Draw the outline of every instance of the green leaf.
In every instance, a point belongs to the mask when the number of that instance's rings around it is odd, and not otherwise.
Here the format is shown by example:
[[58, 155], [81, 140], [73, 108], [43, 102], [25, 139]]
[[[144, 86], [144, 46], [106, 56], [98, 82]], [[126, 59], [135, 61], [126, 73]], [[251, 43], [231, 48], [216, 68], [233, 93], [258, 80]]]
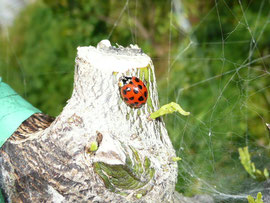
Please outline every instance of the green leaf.
[[238, 148], [239, 153], [241, 161], [241, 163], [245, 169], [249, 174], [252, 178], [262, 181], [263, 180], [265, 180], [269, 178], [269, 174], [267, 169], [265, 168], [263, 172], [261, 170], [257, 169], [256, 168], [254, 163], [252, 162], [251, 161], [250, 155], [248, 149], [248, 147], [243, 147], [245, 148]]
[[90, 152], [93, 152], [97, 150], [98, 148], [98, 143], [95, 141], [93, 141], [90, 145], [90, 150], [89, 148]]
[[256, 200], [254, 200], [254, 198], [250, 195], [248, 195], [247, 200], [248, 198], [248, 203], [263, 203], [262, 196], [261, 192], [258, 192]]
[[256, 198], [255, 203], [263, 203], [262, 199], [262, 195], [261, 192], [258, 192], [257, 196], [257, 200]]
[[141, 199], [142, 195], [142, 193], [141, 195], [140, 193], [136, 195], [137, 200], [138, 199]]
[[178, 112], [183, 115], [186, 116], [190, 114], [190, 112], [187, 112], [183, 110], [179, 104], [172, 102], [171, 103], [164, 105], [158, 110], [157, 111], [152, 113], [150, 116], [151, 119], [156, 119], [158, 117], [162, 116], [166, 114], [169, 114], [174, 112]]
[[247, 200], [248, 198], [248, 203], [255, 203], [255, 202], [254, 198], [250, 195], [248, 195]]
[[128, 193], [132, 190], [137, 190], [142, 188], [137, 194], [137, 198], [142, 198], [139, 196], [142, 196], [152, 189], [152, 185], [146, 186], [153, 178], [155, 172], [154, 168], [151, 168], [151, 163], [148, 157], [144, 157], [144, 160], [142, 160], [137, 150], [130, 146], [129, 146], [133, 154], [130, 156], [127, 151], [126, 156], [126, 160], [125, 165], [120, 164], [116, 165], [112, 165], [102, 162], [94, 162], [94, 168], [95, 172], [100, 176], [104, 183], [105, 187], [109, 189], [113, 192], [121, 192], [125, 191]]
[[176, 162], [182, 160], [180, 157], [172, 157], [172, 161]]
[[263, 172], [263, 173], [267, 180], [269, 177], [269, 173], [267, 169], [265, 168]]

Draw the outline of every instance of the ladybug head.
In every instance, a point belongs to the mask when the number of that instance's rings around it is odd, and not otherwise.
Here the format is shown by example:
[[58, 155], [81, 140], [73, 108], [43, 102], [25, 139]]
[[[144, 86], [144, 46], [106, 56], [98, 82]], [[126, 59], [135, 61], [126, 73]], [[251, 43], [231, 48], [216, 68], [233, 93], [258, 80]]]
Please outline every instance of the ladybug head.
[[124, 86], [129, 83], [132, 79], [132, 77], [123, 76], [119, 78], [119, 83], [118, 84], [120, 88]]

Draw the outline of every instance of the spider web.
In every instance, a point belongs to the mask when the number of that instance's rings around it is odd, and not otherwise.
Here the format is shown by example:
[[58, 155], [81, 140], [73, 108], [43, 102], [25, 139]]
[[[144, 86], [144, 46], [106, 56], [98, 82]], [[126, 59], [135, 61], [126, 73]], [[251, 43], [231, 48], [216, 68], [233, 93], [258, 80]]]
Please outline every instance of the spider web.
[[[187, 195], [206, 193], [213, 196], [217, 202], [246, 202], [247, 195], [256, 196], [257, 192], [264, 192], [263, 183], [251, 178], [244, 169], [239, 159], [238, 148], [248, 146], [257, 169], [269, 168], [269, 133], [265, 126], [269, 122], [270, 108], [269, 49], [266, 45], [269, 37], [270, 1], [263, 0], [257, 3], [258, 7], [253, 8], [254, 1], [237, 0], [232, 4], [224, 0], [214, 0], [211, 7], [192, 23], [192, 9], [185, 1], [169, 0], [169, 9], [166, 14], [168, 18], [167, 23], [169, 27], [167, 34], [167, 42], [168, 52], [164, 55], [152, 58], [156, 65], [157, 75], [166, 75], [159, 77], [160, 96], [161, 104], [167, 103], [173, 100], [180, 104], [186, 110], [192, 112], [188, 118], [180, 115], [171, 115], [165, 118], [170, 136], [177, 153], [182, 159], [178, 164], [179, 168], [177, 190]], [[130, 43], [140, 45], [140, 12], [139, 7], [140, 1], [131, 2], [127, 0], [122, 2], [121, 12], [115, 18], [110, 30], [107, 34], [108, 39], [112, 39], [117, 33], [117, 29], [124, 25], [131, 34]], [[26, 96], [27, 81], [23, 68], [20, 69]], [[8, 31], [6, 41], [10, 41]], [[16, 55], [16, 59], [20, 65], [20, 60]], [[57, 71], [53, 74], [63, 74]], [[210, 23], [215, 23], [211, 28]], [[52, 74], [45, 72], [40, 74]], [[179, 41], [177, 36], [181, 36]], [[8, 73], [8, 68], [4, 69]]]
[[[239, 0], [233, 9], [224, 1], [215, 1], [213, 6], [194, 27], [185, 17], [183, 4], [179, 1], [171, 0], [170, 18], [168, 22], [170, 26], [168, 41], [169, 50], [166, 83], [166, 94], [161, 90], [161, 97], [166, 95], [166, 99], [160, 99], [166, 104], [171, 98], [175, 98], [176, 102], [184, 105], [193, 114], [186, 119], [178, 115], [171, 119], [167, 118], [167, 126], [173, 143], [179, 156], [183, 159], [179, 164], [179, 173], [178, 183], [176, 188], [186, 194], [207, 193], [215, 197], [217, 202], [246, 202], [248, 195], [256, 196], [257, 192], [264, 192], [263, 183], [252, 179], [244, 169], [239, 160], [238, 148], [248, 146], [251, 150], [251, 154], [257, 167], [261, 169], [269, 167], [267, 163], [269, 159], [268, 153], [269, 137], [265, 124], [269, 121], [269, 106], [260, 102], [269, 90], [269, 73], [268, 63], [270, 55], [263, 52], [264, 48], [260, 47], [260, 43], [268, 32], [270, 12], [265, 13], [265, 7], [269, 6], [269, 2], [261, 0], [254, 19], [250, 20], [249, 11], [252, 6], [252, 1], [246, 2]], [[218, 27], [217, 40], [205, 41], [196, 38], [196, 32], [208, 23], [209, 16], [215, 16]], [[187, 33], [184, 40], [179, 43], [177, 51], [173, 50], [173, 31]], [[219, 14], [224, 7], [235, 23], [228, 27], [224, 22], [224, 15]], [[241, 48], [247, 51], [240, 58], [232, 57], [230, 51], [243, 52]], [[183, 80], [188, 82], [178, 82], [184, 85], [180, 87], [172, 84], [175, 80]], [[177, 72], [178, 66], [184, 69], [191, 69], [191, 74], [184, 70]], [[247, 32], [243, 38], [236, 36]], [[183, 74], [182, 78], [179, 74]]]
[[[239, 0], [237, 6], [239, 11], [238, 15], [227, 5], [226, 1], [215, 1], [213, 8], [200, 20], [199, 24], [191, 29], [187, 38], [188, 44], [182, 47], [173, 60], [169, 57], [169, 73], [179, 61], [179, 63], [195, 64], [189, 61], [195, 60], [196, 69], [204, 69], [200, 79], [185, 86], [175, 89], [175, 95], [177, 103], [185, 103], [190, 92], [204, 92], [206, 87], [213, 90], [201, 97], [208, 97], [207, 103], [204, 99], [195, 96], [203, 105], [198, 102], [191, 102], [200, 106], [203, 116], [199, 112], [192, 114], [189, 119], [184, 119], [179, 116], [174, 117], [174, 133], [180, 131], [178, 139], [173, 136], [173, 143], [180, 142], [177, 146], [179, 156], [183, 157], [183, 161], [179, 165], [179, 179], [185, 186], [190, 187], [200, 193], [208, 193], [214, 196], [217, 202], [245, 202], [248, 195], [256, 196], [257, 192], [263, 192], [263, 187], [261, 183], [257, 182], [246, 176], [238, 158], [237, 147], [249, 146], [253, 151], [252, 155], [257, 157], [254, 161], [259, 167], [267, 167], [267, 155], [269, 139], [265, 123], [267, 122], [269, 111], [265, 106], [256, 103], [252, 98], [256, 97], [261, 98], [269, 89], [269, 76], [268, 59], [270, 55], [261, 53], [260, 43], [269, 25], [269, 11], [266, 19], [262, 19], [263, 6], [268, 6], [269, 2], [261, 1], [256, 18], [251, 27], [247, 14], [252, 1], [245, 5]], [[193, 35], [199, 27], [205, 24], [209, 15], [215, 15], [219, 26], [219, 41], [200, 41], [195, 39]], [[239, 44], [249, 48], [244, 58], [232, 60], [227, 48]], [[220, 7], [225, 7], [237, 23], [232, 25], [224, 31], [224, 21], [220, 14]], [[190, 57], [191, 53], [201, 49], [201, 46], [206, 46], [210, 52], [218, 52], [219, 54], [211, 53], [206, 55], [214, 55], [219, 57], [207, 57], [198, 58]], [[233, 36], [246, 31], [249, 36], [244, 40], [235, 41]], [[192, 112], [198, 110], [187, 102], [186, 107]], [[198, 149], [196, 151], [196, 142], [204, 142], [204, 147], [197, 145]], [[241, 52], [238, 48], [230, 51]], [[217, 70], [209, 70], [209, 65]], [[264, 141], [260, 145], [258, 138]], [[261, 82], [262, 86], [254, 89]], [[253, 127], [254, 123], [257, 127], [258, 131]], [[177, 11], [172, 8], [171, 13]], [[216, 73], [209, 76], [209, 72]], [[218, 65], [213, 66], [211, 61]], [[178, 190], [183, 188], [178, 185]], [[170, 89], [170, 81], [167, 88]], [[235, 127], [239, 124], [243, 126]], [[262, 24], [261, 20], [265, 20]], [[198, 161], [195, 159], [203, 159]]]

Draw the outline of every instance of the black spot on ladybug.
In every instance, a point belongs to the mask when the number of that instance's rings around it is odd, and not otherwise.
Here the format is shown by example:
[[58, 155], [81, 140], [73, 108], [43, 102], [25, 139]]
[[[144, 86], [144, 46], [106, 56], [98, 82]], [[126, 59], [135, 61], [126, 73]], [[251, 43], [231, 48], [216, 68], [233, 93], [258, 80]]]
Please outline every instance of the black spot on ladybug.
[[128, 83], [132, 85], [134, 83], [131, 81]]
[[144, 95], [146, 98], [147, 96], [147, 92], [145, 90]]
[[134, 97], [130, 97], [129, 100], [134, 100]]
[[144, 87], [146, 87], [145, 84], [144, 85], [143, 83]]
[[129, 87], [127, 88], [126, 89], [127, 92], [131, 91], [131, 88]]
[[138, 102], [133, 103], [136, 105], [138, 105]]
[[124, 98], [125, 101], [128, 101], [128, 98]]
[[142, 89], [142, 86], [140, 85], [138, 85], [139, 89]]
[[124, 88], [123, 93], [125, 96], [127, 93], [127, 92]]
[[138, 100], [141, 101], [145, 100], [144, 99], [141, 95]]
[[136, 77], [135, 76], [135, 81], [137, 82], [141, 81]]
[[136, 95], [137, 94], [139, 93], [139, 90], [136, 88], [134, 88], [133, 91]]

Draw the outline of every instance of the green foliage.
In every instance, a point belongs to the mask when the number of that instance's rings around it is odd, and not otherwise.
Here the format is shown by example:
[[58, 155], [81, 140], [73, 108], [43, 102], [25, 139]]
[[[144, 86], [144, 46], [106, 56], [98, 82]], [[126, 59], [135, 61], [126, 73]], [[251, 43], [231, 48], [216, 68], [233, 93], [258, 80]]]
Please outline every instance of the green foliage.
[[[118, 1], [114, 0], [104, 1], [94, 1], [78, 0], [76, 1], [64, 0], [55, 1], [51, 0], [39, 0], [26, 8], [17, 18], [14, 25], [9, 30], [9, 34], [7, 37], [4, 32], [0, 34], [0, 73], [4, 80], [29, 101], [44, 112], [53, 115], [58, 115], [61, 111], [71, 93], [73, 81], [74, 59], [76, 55], [76, 48], [79, 46], [96, 45], [100, 40], [108, 38], [113, 42], [123, 45], [128, 45], [131, 43], [139, 43], [145, 52], [149, 52], [154, 58], [166, 53], [161, 44], [167, 45], [168, 36], [163, 33], [169, 32], [170, 27], [168, 26], [169, 15], [163, 16], [170, 9], [170, 3], [159, 0], [154, 2], [144, 2], [138, 3], [131, 1], [126, 5], [126, 1]], [[119, 16], [123, 8], [127, 8], [124, 13]], [[150, 12], [138, 12], [146, 9]], [[171, 32], [176, 37], [177, 32]]]
[[111, 0], [107, 1], [65, 0], [43, 0], [30, 5], [16, 19], [14, 26], [10, 27], [8, 37], [4, 32], [0, 33], [0, 73], [3, 79], [32, 104], [46, 113], [57, 116], [61, 111], [71, 93], [73, 82], [74, 59], [76, 54], [76, 47], [80, 46], [95, 45], [102, 39], [108, 38], [113, 42], [125, 46], [136, 42], [153, 60], [155, 66], [159, 90], [159, 97], [162, 105], [172, 101], [180, 102], [183, 109], [187, 109], [193, 114], [185, 118], [176, 114], [163, 117], [177, 153], [183, 160], [179, 166], [178, 182], [176, 189], [186, 195], [193, 195], [204, 191], [207, 184], [215, 187], [218, 192], [226, 190], [234, 194], [247, 188], [247, 176], [239, 160], [238, 148], [248, 145], [250, 150], [257, 150], [253, 158], [255, 166], [265, 168], [270, 167], [268, 133], [264, 123], [270, 121], [269, 106], [270, 108], [269, 74], [270, 52], [269, 1], [207, 1], [183, 0], [185, 15], [191, 23], [191, 33], [182, 32], [174, 9], [171, 9], [171, 1], [158, 0], [154, 1], [123, 1]]
[[[247, 21], [247, 25], [238, 1], [234, 3], [227, 1], [218, 1], [217, 8], [215, 6], [215, 1], [202, 2], [194, 1], [183, 1], [190, 19], [192, 19], [193, 27], [192, 33], [180, 44], [178, 52], [171, 52], [172, 61], [169, 74], [159, 84], [161, 104], [167, 104], [169, 99], [181, 103], [182, 109], [187, 109], [193, 114], [187, 117], [182, 117], [176, 114], [165, 117], [166, 126], [174, 146], [178, 154], [183, 160], [179, 166], [177, 190], [189, 195], [197, 194], [206, 188], [204, 180], [219, 191], [227, 190], [233, 193], [246, 190], [246, 174], [239, 161], [238, 148], [248, 143], [250, 148], [257, 151], [254, 161], [256, 166], [266, 168], [270, 167], [268, 146], [269, 142], [268, 134], [264, 122], [270, 120], [269, 108], [270, 104], [269, 74], [264, 74], [269, 64], [269, 38], [266, 39], [270, 31], [270, 27], [267, 23], [268, 15], [267, 9], [262, 8], [259, 16], [258, 12], [262, 2], [250, 2], [248, 8], [246, 3], [241, 4]], [[257, 42], [257, 47], [253, 44], [251, 34]], [[219, 19], [216, 13], [219, 12]]]
[[255, 164], [252, 162], [251, 161], [250, 155], [248, 149], [248, 147], [243, 147], [245, 148], [238, 148], [241, 161], [241, 163], [245, 169], [250, 175], [253, 178], [261, 181], [269, 178], [269, 173], [267, 169], [265, 168], [263, 172], [258, 169], [256, 169]]
[[48, 114], [57, 115], [60, 111], [71, 94], [73, 79], [74, 59], [76, 55], [76, 47], [91, 44], [95, 44], [105, 37], [104, 30], [107, 27], [103, 21], [98, 20], [98, 16], [107, 14], [107, 9], [100, 2], [98, 8], [94, 3], [87, 6], [89, 7], [83, 7], [79, 4], [71, 8], [64, 8], [60, 11], [52, 9], [47, 5], [39, 1], [36, 4], [32, 5], [24, 11], [16, 21], [14, 26], [10, 31], [12, 41], [6, 41], [0, 58], [3, 63], [0, 70], [4, 80], [33, 104]]
[[252, 196], [249, 195], [247, 198], [248, 200], [248, 203], [263, 203], [262, 196], [261, 192], [260, 191], [257, 195], [256, 201]]

